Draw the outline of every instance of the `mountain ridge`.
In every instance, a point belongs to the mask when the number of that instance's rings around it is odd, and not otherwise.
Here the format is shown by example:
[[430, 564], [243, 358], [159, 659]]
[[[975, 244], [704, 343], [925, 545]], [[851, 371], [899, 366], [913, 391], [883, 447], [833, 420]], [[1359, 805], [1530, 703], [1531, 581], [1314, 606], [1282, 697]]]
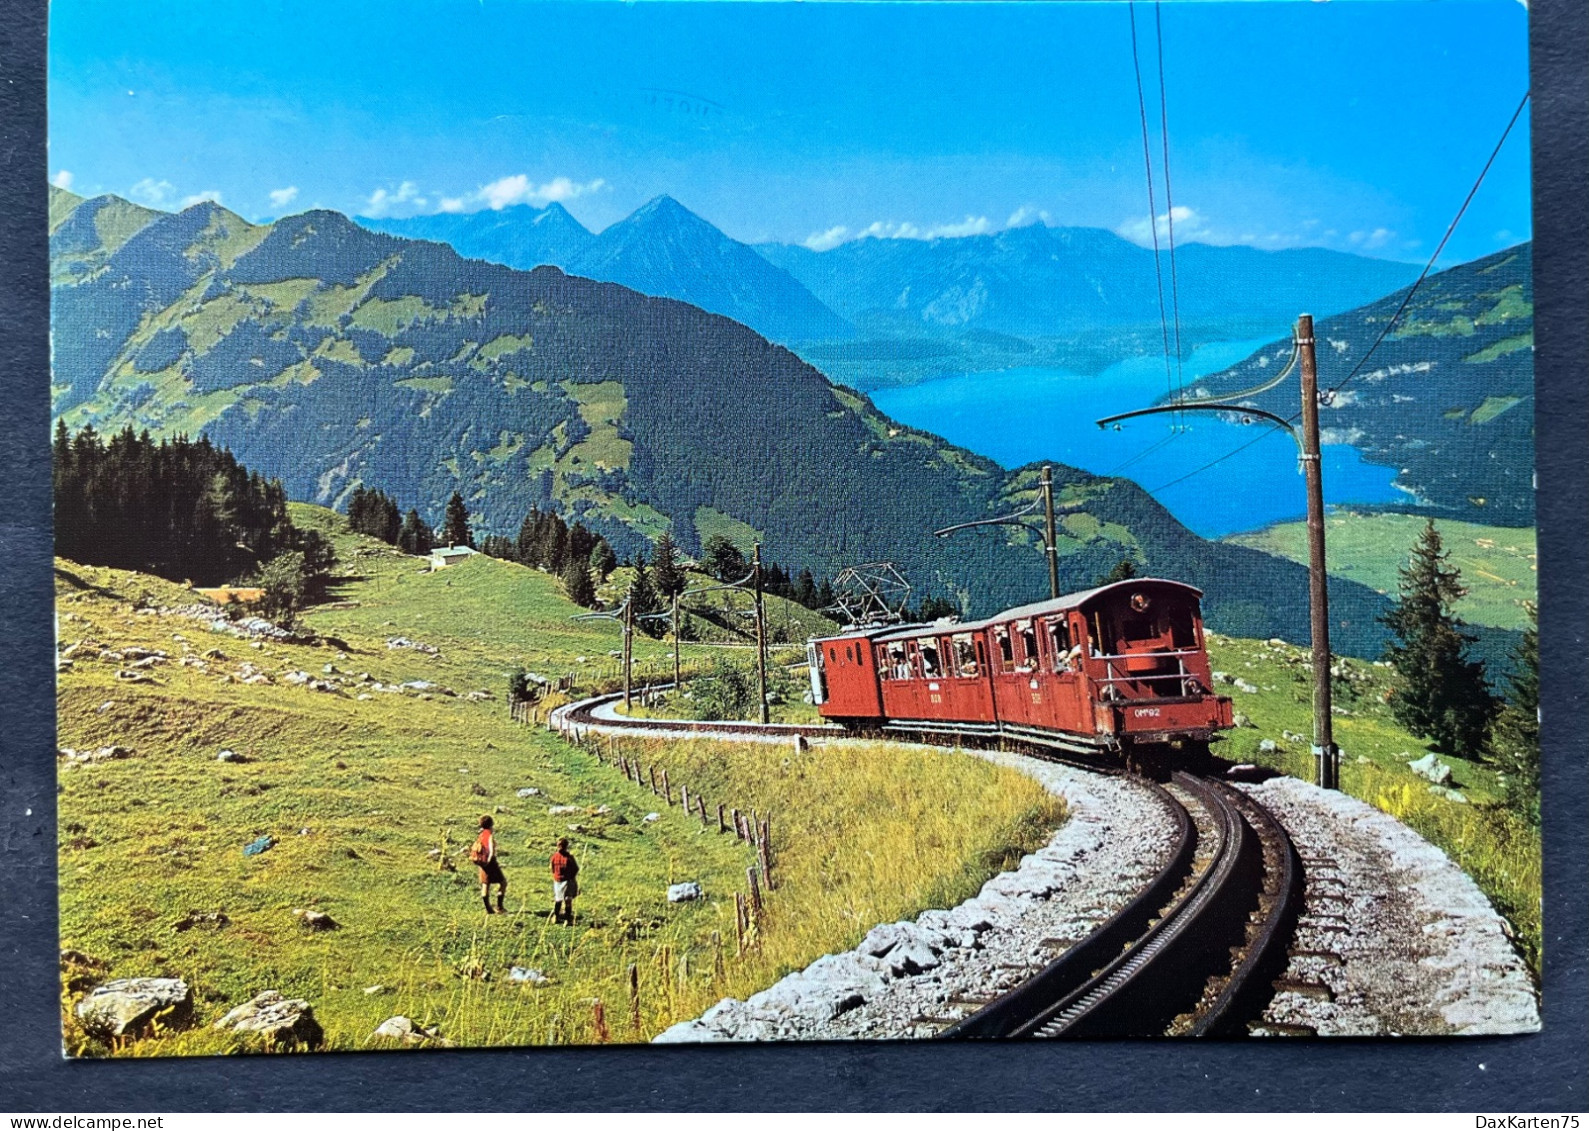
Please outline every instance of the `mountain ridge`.
[[[1350, 311], [1314, 320], [1319, 388], [1342, 388], [1320, 405], [1320, 424], [1326, 442], [1349, 442], [1370, 462], [1398, 468], [1397, 483], [1416, 499], [1412, 507], [1464, 520], [1506, 526], [1530, 525], [1534, 515], [1534, 402], [1532, 240], [1429, 275], [1418, 288], [1392, 332], [1374, 344], [1408, 292], [1404, 287]], [[1201, 379], [1189, 394], [1221, 396], [1252, 385], [1291, 356], [1290, 339], [1272, 342], [1231, 368]], [[1244, 401], [1288, 418], [1296, 414], [1296, 385], [1289, 383]]]
[[[308, 212], [256, 227], [213, 205], [157, 218], [107, 256], [100, 271], [55, 291], [55, 414], [71, 426], [209, 435], [250, 466], [282, 479], [291, 498], [335, 504], [358, 484], [377, 486], [434, 515], [454, 489], [464, 494], [481, 532], [511, 534], [530, 505], [551, 506], [600, 530], [624, 553], [643, 548], [665, 529], [692, 550], [714, 529], [762, 538], [779, 562], [827, 576], [856, 561], [893, 558], [928, 592], [951, 595], [970, 613], [1018, 603], [1043, 592], [1043, 559], [1027, 533], [931, 539], [934, 528], [1004, 512], [1036, 491], [1036, 468], [1010, 470], [883, 416], [864, 395], [833, 385], [819, 371], [736, 322], [683, 303], [541, 267], [528, 273], [460, 256], [448, 246], [373, 233], [335, 212]], [[1207, 589], [1211, 622], [1245, 634], [1305, 638], [1304, 571], [1259, 552], [1204, 542], [1132, 483], [1059, 468], [1060, 501], [1076, 506], [1061, 519], [1062, 577], [1067, 588], [1083, 588], [1126, 556]], [[1344, 648], [1377, 649], [1382, 597], [1343, 582], [1337, 600]]]

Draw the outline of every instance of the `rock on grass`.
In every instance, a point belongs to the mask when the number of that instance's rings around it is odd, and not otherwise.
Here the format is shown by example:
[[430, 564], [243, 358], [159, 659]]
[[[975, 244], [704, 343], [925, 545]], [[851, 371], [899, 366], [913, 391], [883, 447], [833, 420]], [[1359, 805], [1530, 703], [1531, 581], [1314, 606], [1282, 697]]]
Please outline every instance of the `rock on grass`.
[[182, 979], [147, 977], [113, 980], [93, 989], [77, 1006], [77, 1013], [84, 1030], [93, 1036], [104, 1039], [142, 1033], [156, 1024], [170, 1028], [180, 1027], [192, 1020], [192, 993]]
[[323, 1042], [324, 1036], [321, 1026], [314, 1017], [312, 1007], [304, 1000], [284, 998], [277, 990], [265, 990], [249, 1001], [233, 1009], [214, 1025], [215, 1029], [228, 1031], [259, 1045], [265, 1051], [276, 1051], [295, 1047], [316, 1048]]

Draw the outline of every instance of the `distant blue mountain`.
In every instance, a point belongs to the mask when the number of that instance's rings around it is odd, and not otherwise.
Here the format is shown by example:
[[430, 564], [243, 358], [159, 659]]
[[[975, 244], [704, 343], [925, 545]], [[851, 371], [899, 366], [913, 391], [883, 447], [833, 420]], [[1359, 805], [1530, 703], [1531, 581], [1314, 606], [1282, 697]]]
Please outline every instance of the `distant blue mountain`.
[[734, 240], [668, 196], [659, 196], [601, 234], [569, 268], [571, 273], [623, 285], [643, 293], [675, 298], [740, 322], [782, 343], [843, 339], [852, 336], [854, 330], [784, 270], [768, 262], [747, 245]]
[[[1105, 230], [1033, 224], [988, 235], [924, 240], [863, 238], [820, 253], [798, 245], [768, 244], [757, 247], [767, 260], [787, 270], [833, 310], [861, 326], [880, 332], [918, 334], [979, 329], [1023, 336], [1065, 335], [1090, 330], [1157, 324], [1159, 291], [1152, 252]], [[1262, 251], [1251, 248], [1185, 244], [1176, 249], [1176, 278], [1182, 324], [1289, 324], [1299, 312], [1331, 313], [1361, 305], [1413, 280], [1417, 269], [1409, 265], [1320, 249]], [[1172, 300], [1168, 255], [1162, 257], [1165, 302]]]
[[465, 258], [481, 259], [524, 270], [548, 264], [566, 268], [588, 248], [596, 237], [579, 223], [561, 204], [554, 202], [540, 209], [527, 204], [470, 213], [444, 213], [400, 219], [359, 218], [360, 223], [371, 230], [399, 236], [447, 243]]
[[853, 337], [853, 328], [827, 308], [792, 276], [667, 196], [660, 196], [595, 236], [555, 202], [540, 210], [527, 205], [463, 214], [443, 214], [398, 220], [360, 219], [364, 226], [383, 233], [447, 243], [464, 257], [484, 259], [520, 269], [554, 264], [571, 274], [619, 284], [652, 296], [674, 298], [741, 322], [776, 342], [837, 341]]

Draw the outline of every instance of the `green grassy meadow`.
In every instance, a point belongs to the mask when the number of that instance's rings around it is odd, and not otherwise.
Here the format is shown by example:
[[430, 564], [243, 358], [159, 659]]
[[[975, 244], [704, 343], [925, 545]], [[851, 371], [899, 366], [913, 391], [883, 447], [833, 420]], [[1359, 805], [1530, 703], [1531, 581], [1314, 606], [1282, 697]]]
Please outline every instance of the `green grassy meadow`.
[[[661, 802], [588, 753], [507, 717], [506, 674], [520, 664], [549, 677], [572, 672], [583, 689], [615, 678], [616, 624], [568, 619], [577, 611], [547, 574], [483, 557], [434, 573], [381, 543], [350, 534], [330, 512], [294, 506], [294, 522], [331, 531], [343, 575], [330, 602], [304, 617], [319, 642], [246, 641], [155, 609], [195, 604], [191, 590], [150, 576], [57, 561], [59, 637], [72, 662], [59, 673], [59, 744], [82, 751], [118, 744], [128, 756], [90, 764], [61, 763], [58, 798], [62, 944], [106, 963], [93, 980], [143, 975], [182, 976], [195, 989], [196, 1026], [107, 1046], [85, 1036], [71, 1011], [82, 986], [62, 992], [66, 1049], [81, 1055], [205, 1054], [247, 1049], [206, 1023], [267, 988], [310, 1002], [333, 1050], [383, 1046], [371, 1033], [387, 1017], [402, 1013], [460, 1046], [599, 1041], [594, 1002], [605, 1002], [606, 1037], [643, 1040], [729, 993], [747, 994], [828, 951], [852, 945], [871, 926], [968, 892], [1063, 819], [1054, 800], [1023, 775], [957, 754], [892, 746], [821, 748], [795, 758], [791, 747], [657, 752], [711, 800], [774, 813], [776, 867], [790, 882], [771, 896], [752, 951], [718, 957], [721, 940], [734, 940], [733, 894], [744, 889], [754, 850]], [[465, 852], [481, 813], [495, 815], [511, 914], [486, 917]], [[560, 835], [570, 836], [582, 865], [578, 927], [551, 925], [546, 858]], [[832, 885], [802, 878], [832, 874], [830, 833], [842, 832], [890, 863]], [[636, 654], [659, 672], [672, 669], [669, 644], [640, 638]], [[668, 904], [666, 885], [690, 879], [703, 885], [703, 901]], [[327, 912], [340, 927], [312, 932], [292, 912], [304, 908]], [[550, 981], [538, 988], [508, 980], [511, 965], [540, 969]], [[640, 986], [640, 1027], [632, 1025], [626, 970], [635, 965]], [[704, 668], [715, 649], [691, 644], [687, 662]], [[275, 844], [251, 858], [241, 849], [263, 835]], [[168, 655], [134, 668], [135, 647]], [[435, 648], [387, 647], [398, 636]], [[225, 748], [243, 760], [216, 761]]]
[[[1452, 565], [1459, 569], [1468, 593], [1457, 605], [1456, 612], [1471, 624], [1518, 630], [1527, 626], [1524, 603], [1537, 600], [1537, 552], [1535, 531], [1531, 528], [1499, 527], [1444, 519], [1436, 522]], [[1337, 511], [1326, 517], [1327, 566], [1332, 574], [1362, 583], [1382, 593], [1395, 595], [1399, 573], [1427, 519], [1417, 515]], [[1308, 555], [1306, 523], [1293, 521], [1225, 540], [1306, 564]]]

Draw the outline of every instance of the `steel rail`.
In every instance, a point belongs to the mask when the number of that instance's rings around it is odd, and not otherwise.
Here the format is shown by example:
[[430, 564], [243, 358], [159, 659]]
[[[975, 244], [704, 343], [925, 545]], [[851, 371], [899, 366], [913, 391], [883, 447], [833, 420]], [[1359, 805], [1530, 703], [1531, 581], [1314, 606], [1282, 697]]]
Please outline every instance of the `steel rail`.
[[[1261, 1009], [1269, 983], [1279, 973], [1301, 902], [1303, 876], [1299, 857], [1280, 824], [1254, 800], [1221, 783], [1178, 770], [1171, 783], [1197, 800], [1216, 838], [1205, 869], [1193, 875], [1200, 834], [1186, 806], [1161, 785], [1138, 778], [1170, 810], [1176, 830], [1169, 860], [1129, 903], [1031, 977], [937, 1035], [939, 1039], [1044, 1039], [1162, 1035], [1176, 1018], [1192, 1017], [1186, 1032], [1190, 1036], [1239, 1036], [1246, 1021]], [[573, 733], [639, 731], [682, 737], [858, 737], [838, 726], [677, 719], [597, 718], [593, 711], [623, 696], [612, 693], [557, 707], [547, 724]], [[924, 722], [888, 724], [888, 730], [923, 738], [988, 739], [1016, 738], [1033, 755], [1100, 773], [1111, 769], [1032, 748], [1041, 740], [995, 729]], [[1204, 1002], [1204, 987], [1220, 987]]]

